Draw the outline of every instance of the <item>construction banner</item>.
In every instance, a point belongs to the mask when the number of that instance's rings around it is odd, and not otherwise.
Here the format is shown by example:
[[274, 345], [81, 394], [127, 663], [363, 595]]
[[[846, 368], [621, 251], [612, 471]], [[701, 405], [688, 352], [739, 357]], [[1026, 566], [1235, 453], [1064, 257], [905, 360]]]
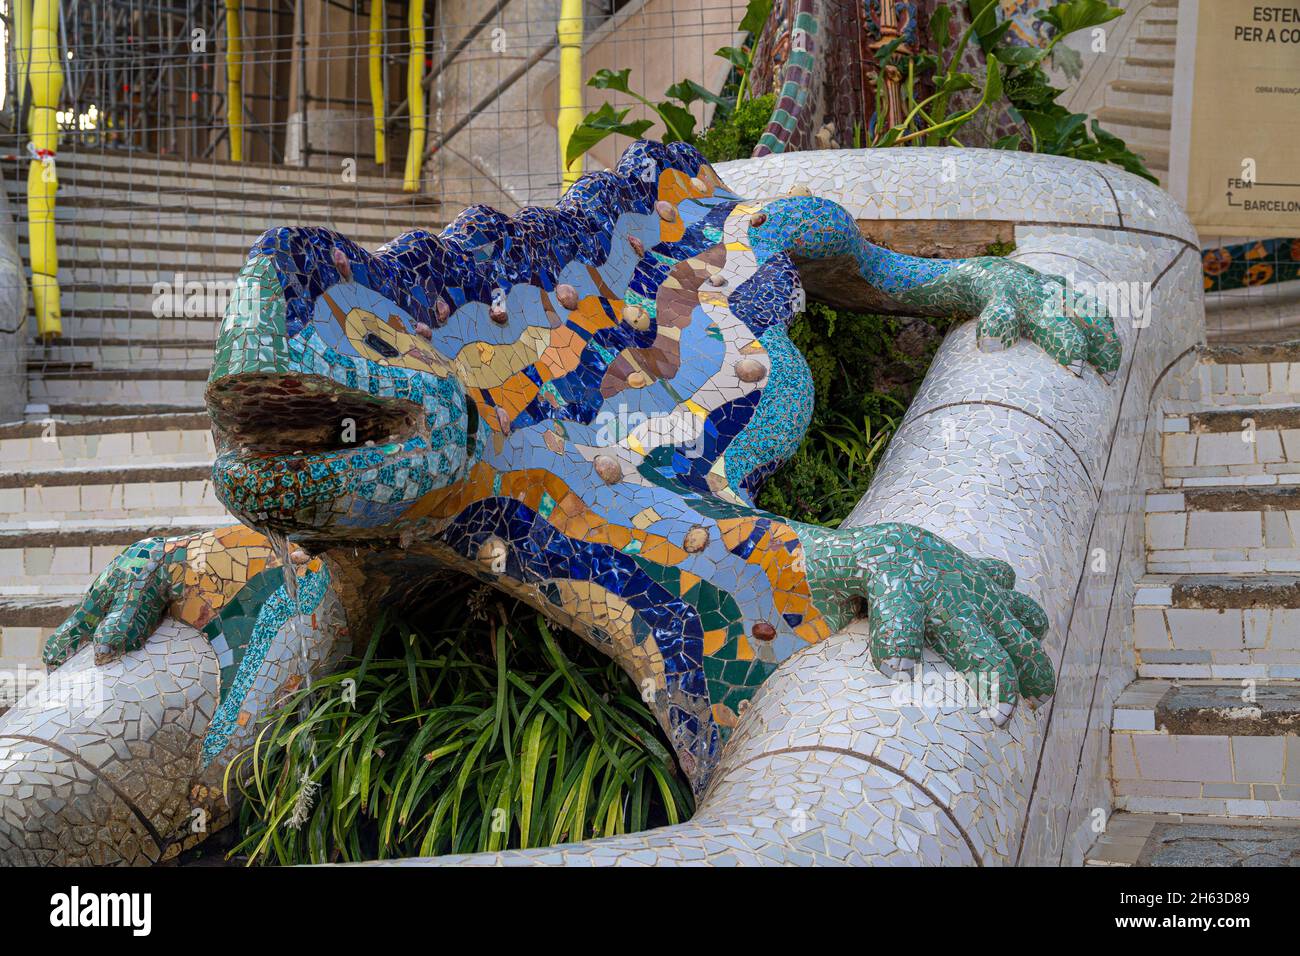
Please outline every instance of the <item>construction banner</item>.
[[1183, 202], [1191, 220], [1203, 235], [1267, 237], [1300, 235], [1300, 5], [1272, 5], [1244, 0], [1185, 0], [1179, 8], [1170, 166], [1170, 191]]

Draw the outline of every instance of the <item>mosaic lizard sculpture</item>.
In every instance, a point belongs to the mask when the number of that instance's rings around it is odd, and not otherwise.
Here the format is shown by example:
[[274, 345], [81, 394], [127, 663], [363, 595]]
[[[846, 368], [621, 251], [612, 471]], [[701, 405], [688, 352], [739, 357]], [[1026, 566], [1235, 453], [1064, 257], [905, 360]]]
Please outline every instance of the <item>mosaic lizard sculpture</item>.
[[[1021, 697], [1035, 702], [1054, 692], [1053, 667], [1040, 645], [1048, 620], [1005, 563], [970, 556], [921, 528], [896, 523], [848, 530], [815, 527], [763, 512], [753, 505], [758, 487], [799, 445], [813, 410], [813, 380], [786, 327], [802, 306], [802, 288], [863, 307], [976, 317], [982, 348], [1003, 348], [1026, 336], [1078, 375], [1087, 363], [1108, 377], [1119, 367], [1120, 347], [1109, 318], [1062, 313], [1062, 281], [1001, 257], [948, 260], [913, 258], [867, 243], [843, 207], [805, 194], [751, 203], [729, 192], [693, 147], [636, 142], [614, 170], [587, 175], [552, 210], [529, 208], [512, 217], [481, 207], [468, 209], [440, 234], [408, 232], [373, 255], [325, 228], [273, 228], [254, 244], [221, 328], [207, 395], [219, 451], [212, 475], [220, 498], [247, 526], [137, 543], [113, 562], [46, 646], [45, 660], [55, 665], [88, 641], [102, 661], [139, 647], [166, 613], [206, 633], [219, 651], [222, 702], [204, 742], [205, 763], [229, 761], [238, 729], [284, 686], [266, 689], [266, 648], [296, 614], [306, 642], [351, 632], [380, 606], [412, 605], [440, 571], [466, 571], [522, 599], [618, 659], [643, 690], [693, 784], [702, 789], [751, 694], [782, 661], [867, 608], [874, 664], [895, 677], [912, 670], [927, 643], [959, 671], [996, 679], [999, 724]], [[290, 541], [291, 577], [264, 532]]]

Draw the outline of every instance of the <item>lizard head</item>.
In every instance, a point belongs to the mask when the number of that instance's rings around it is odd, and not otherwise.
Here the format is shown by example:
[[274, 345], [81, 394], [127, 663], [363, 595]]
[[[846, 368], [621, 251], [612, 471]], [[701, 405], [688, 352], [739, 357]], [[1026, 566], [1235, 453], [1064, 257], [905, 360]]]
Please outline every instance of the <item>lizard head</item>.
[[217, 495], [232, 513], [251, 526], [301, 542], [368, 542], [389, 539], [406, 531], [404, 515], [416, 499], [462, 478], [475, 458], [477, 415], [450, 363], [428, 345], [428, 325], [385, 294], [387, 276], [377, 274], [384, 264], [348, 240], [324, 229], [285, 229], [271, 230], [256, 243], [237, 280], [218, 335], [213, 366], [205, 396], [218, 448], [213, 475]]

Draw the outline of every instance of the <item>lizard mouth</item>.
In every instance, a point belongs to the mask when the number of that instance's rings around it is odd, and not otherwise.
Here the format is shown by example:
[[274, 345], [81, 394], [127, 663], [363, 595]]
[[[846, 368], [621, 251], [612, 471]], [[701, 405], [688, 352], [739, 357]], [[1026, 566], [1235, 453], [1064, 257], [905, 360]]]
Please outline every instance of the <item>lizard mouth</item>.
[[373, 395], [344, 387], [326, 377], [275, 373], [253, 373], [220, 378], [209, 385], [205, 397], [219, 451], [243, 459], [289, 458], [331, 452], [340, 452], [403, 441], [428, 433], [424, 409], [414, 401]]
[[[219, 452], [212, 468], [215, 493], [231, 512], [247, 524], [297, 541], [320, 536], [358, 541], [371, 538], [395, 521], [418, 493], [435, 480], [439, 461], [431, 455], [427, 412], [416, 402], [401, 398], [373, 396], [319, 376], [251, 372], [211, 382], [205, 395]], [[376, 482], [390, 486], [382, 502], [356, 503], [371, 496]]]

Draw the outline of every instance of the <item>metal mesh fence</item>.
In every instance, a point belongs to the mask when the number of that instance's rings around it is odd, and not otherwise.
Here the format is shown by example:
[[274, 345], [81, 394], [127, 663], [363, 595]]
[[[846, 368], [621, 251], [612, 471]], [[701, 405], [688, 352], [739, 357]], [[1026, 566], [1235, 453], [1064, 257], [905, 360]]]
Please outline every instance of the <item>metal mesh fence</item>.
[[[562, 182], [556, 135], [558, 3], [553, 0], [488, 0], [424, 4], [422, 64], [427, 128], [414, 190], [402, 189], [413, 115], [409, 94], [414, 2], [388, 0], [372, 25], [372, 0], [230, 0], [66, 0], [57, 6], [57, 59], [63, 68], [57, 153], [45, 165], [53, 170], [61, 335], [41, 339], [29, 299], [28, 418], [199, 410], [211, 347], [227, 296], [252, 240], [273, 225], [309, 225], [333, 228], [372, 249], [410, 229], [438, 230], [469, 203], [486, 202], [507, 212], [558, 198]], [[744, 3], [598, 0], [583, 7], [587, 52], [584, 77], [600, 67], [630, 68], [633, 87], [656, 99], [670, 83], [687, 76], [714, 85], [728, 67], [713, 51], [732, 42]], [[21, 0], [0, 0], [6, 58], [0, 164], [24, 263], [29, 265], [31, 120], [38, 77], [22, 70]], [[386, 157], [377, 163], [372, 95], [372, 37], [378, 42]], [[238, 91], [243, 161], [232, 162], [231, 94]], [[609, 164], [626, 142], [615, 137], [588, 156], [588, 168]], [[587, 109], [604, 102], [643, 109], [625, 95], [587, 89]], [[232, 83], [227, 70], [232, 16], [242, 43]]]

